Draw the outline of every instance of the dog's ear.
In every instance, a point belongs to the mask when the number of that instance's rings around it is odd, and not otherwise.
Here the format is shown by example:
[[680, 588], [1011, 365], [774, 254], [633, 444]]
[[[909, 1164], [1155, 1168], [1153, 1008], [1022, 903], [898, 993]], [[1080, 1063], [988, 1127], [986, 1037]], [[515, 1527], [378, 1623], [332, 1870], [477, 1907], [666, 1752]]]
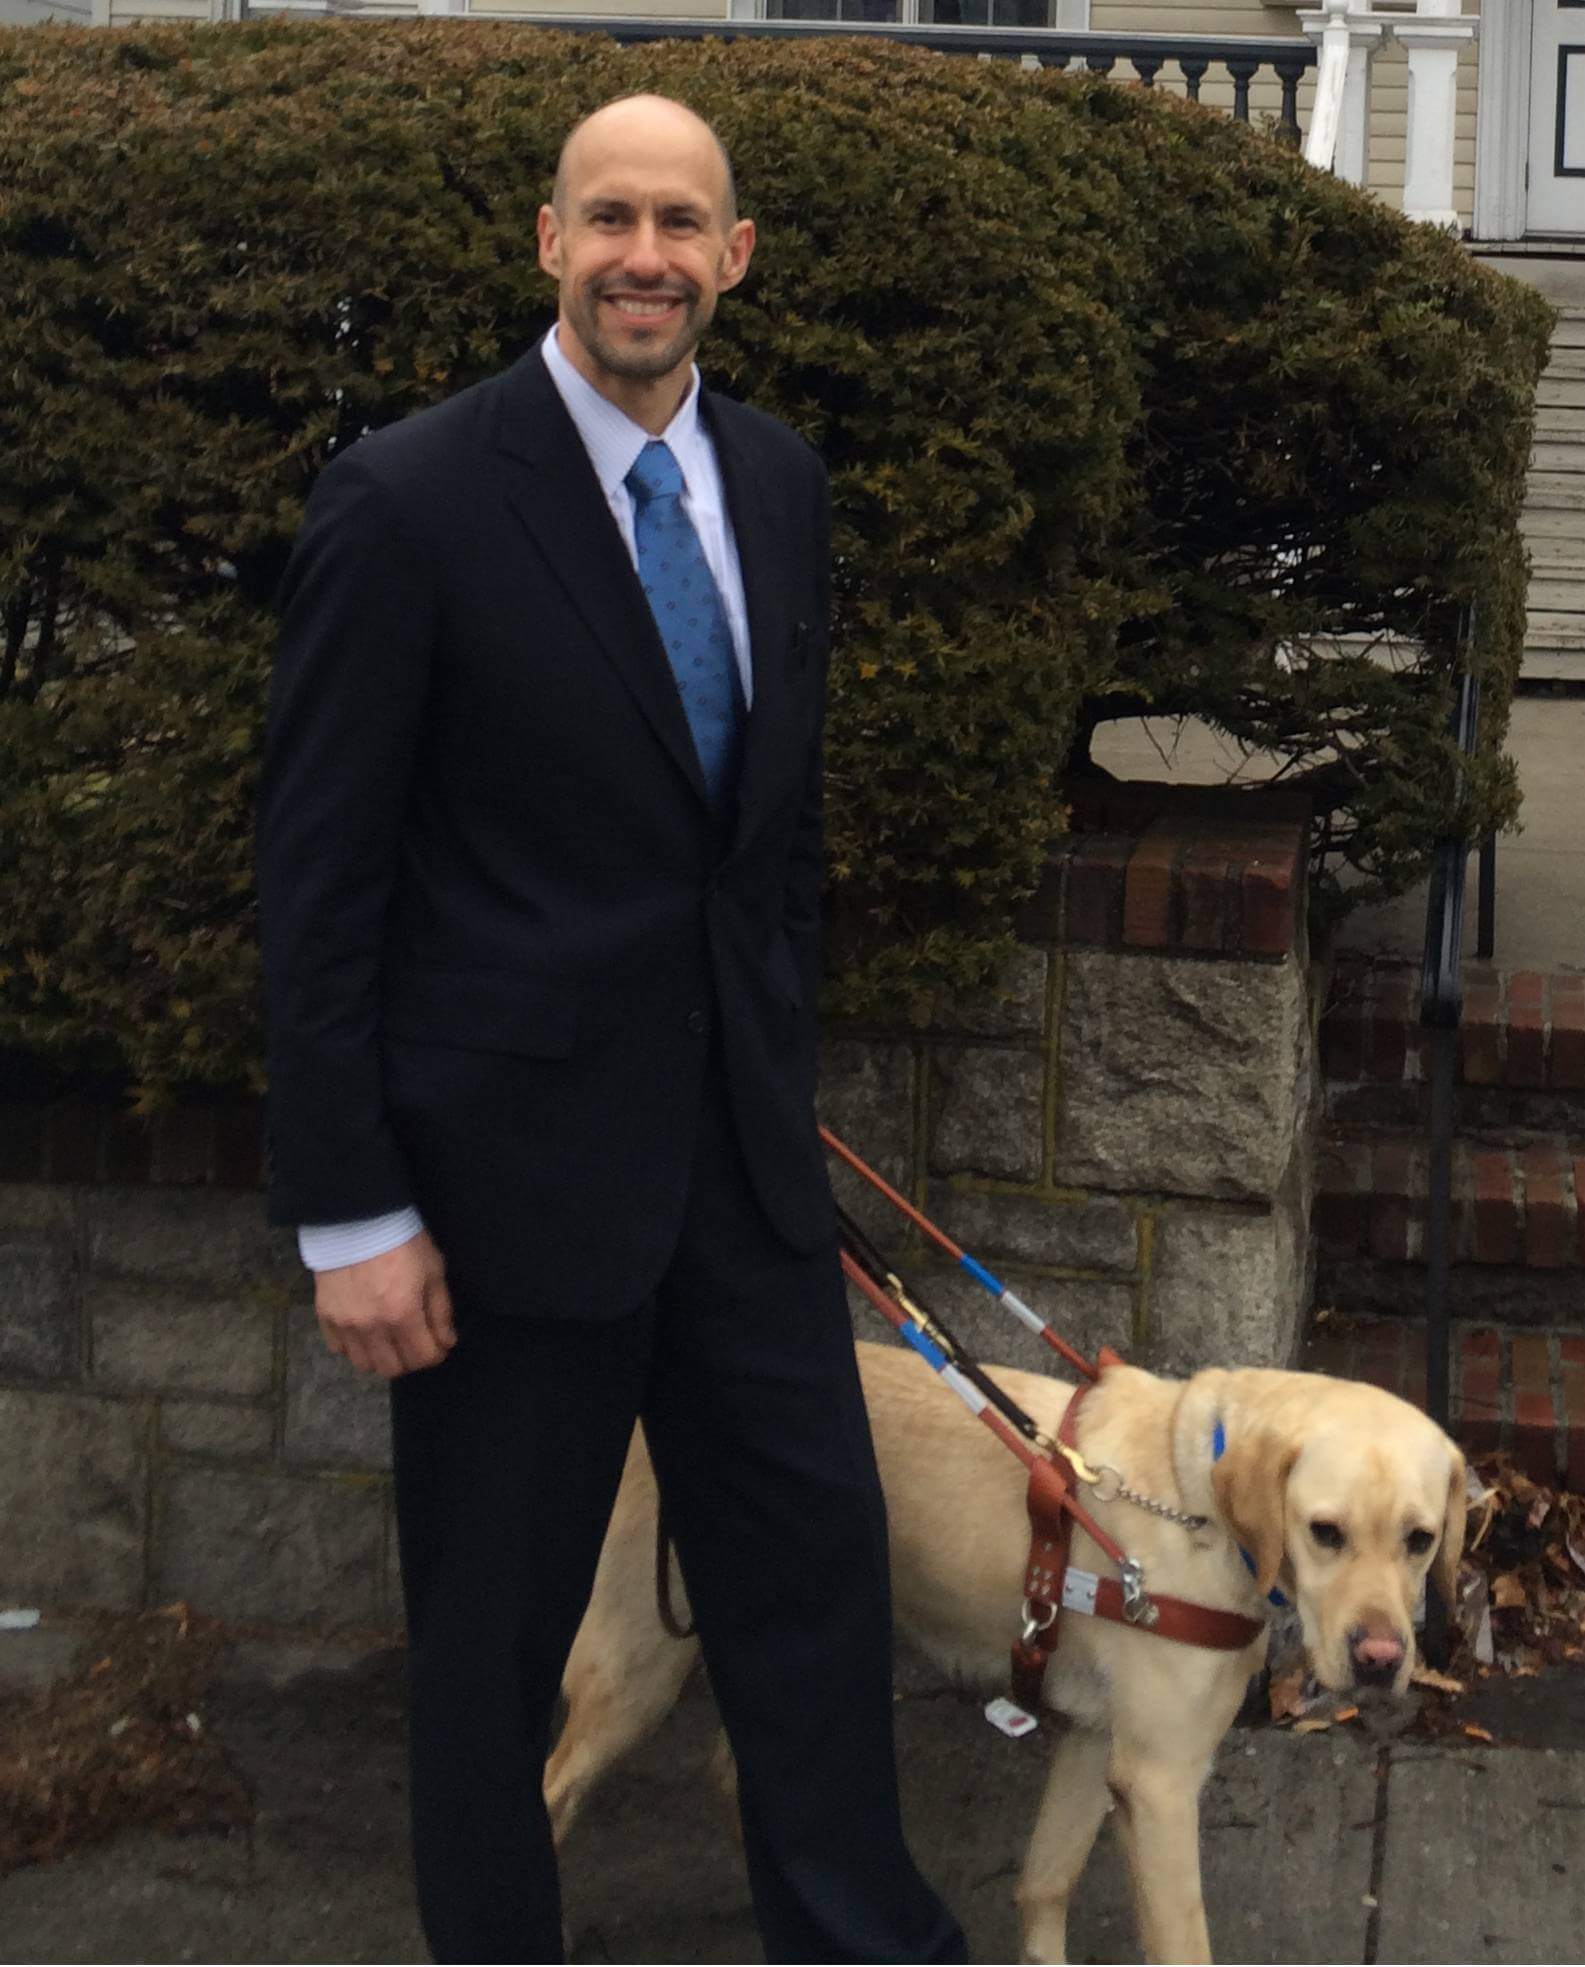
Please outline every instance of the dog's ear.
[[1239, 1543], [1252, 1557], [1257, 1587], [1263, 1596], [1272, 1590], [1285, 1554], [1285, 1509], [1287, 1481], [1298, 1456], [1298, 1446], [1275, 1439], [1269, 1432], [1254, 1432], [1242, 1438], [1230, 1439], [1223, 1455], [1211, 1467], [1211, 1486], [1217, 1505]]
[[1451, 1612], [1456, 1604], [1458, 1570], [1464, 1542], [1467, 1513], [1465, 1462], [1463, 1455], [1453, 1450], [1444, 1524], [1440, 1543], [1432, 1565], [1432, 1577], [1444, 1604]]

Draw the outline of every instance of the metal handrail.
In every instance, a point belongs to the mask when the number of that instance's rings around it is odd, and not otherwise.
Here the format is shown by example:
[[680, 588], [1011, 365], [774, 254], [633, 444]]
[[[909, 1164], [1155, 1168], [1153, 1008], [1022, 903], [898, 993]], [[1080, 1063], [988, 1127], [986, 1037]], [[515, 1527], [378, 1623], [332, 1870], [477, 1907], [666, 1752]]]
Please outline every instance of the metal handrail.
[[[1452, 1252], [1452, 1159], [1463, 996], [1462, 942], [1469, 841], [1463, 834], [1449, 831], [1436, 842], [1429, 886], [1420, 996], [1420, 1022], [1429, 1034], [1430, 1088], [1426, 1298], [1426, 1407], [1431, 1418], [1447, 1429], [1451, 1419], [1451, 1326], [1449, 1293]], [[1457, 791], [1462, 794], [1465, 762], [1474, 758], [1479, 738], [1480, 682], [1471, 669], [1475, 612], [1470, 609], [1461, 625], [1463, 668], [1449, 725], [1459, 756]], [[1494, 939], [1495, 836], [1489, 834], [1480, 843], [1480, 956], [1491, 956]], [[1451, 1610], [1432, 1591], [1427, 1597], [1425, 1637], [1428, 1656], [1445, 1662], [1451, 1631]]]

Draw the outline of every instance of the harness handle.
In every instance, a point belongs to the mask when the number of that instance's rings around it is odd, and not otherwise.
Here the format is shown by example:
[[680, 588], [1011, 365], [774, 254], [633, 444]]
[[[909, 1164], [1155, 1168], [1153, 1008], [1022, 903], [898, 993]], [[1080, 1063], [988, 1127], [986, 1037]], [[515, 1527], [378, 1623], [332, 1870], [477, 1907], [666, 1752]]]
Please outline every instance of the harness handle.
[[980, 1284], [988, 1293], [1060, 1355], [1076, 1371], [1091, 1383], [1098, 1379], [1101, 1368], [1109, 1362], [1104, 1347], [1098, 1364], [1092, 1364], [1054, 1332], [1049, 1324], [902, 1195], [830, 1129], [821, 1124], [818, 1131], [824, 1144], [884, 1197], [900, 1213]]

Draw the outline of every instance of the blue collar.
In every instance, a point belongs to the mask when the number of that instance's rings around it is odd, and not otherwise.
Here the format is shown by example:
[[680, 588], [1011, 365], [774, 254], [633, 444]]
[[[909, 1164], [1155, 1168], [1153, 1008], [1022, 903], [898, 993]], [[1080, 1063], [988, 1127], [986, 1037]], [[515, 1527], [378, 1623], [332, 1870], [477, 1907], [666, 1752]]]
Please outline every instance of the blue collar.
[[[1218, 1416], [1213, 1431], [1213, 1462], [1220, 1460], [1225, 1451], [1226, 1441], [1224, 1424]], [[1272, 1589], [1267, 1595], [1267, 1602], [1278, 1608], [1285, 1608], [1289, 1602], [1278, 1590]], [[1257, 1575], [1256, 1566], [1250, 1553], [1239, 1545], [1239, 1554], [1252, 1577]]]

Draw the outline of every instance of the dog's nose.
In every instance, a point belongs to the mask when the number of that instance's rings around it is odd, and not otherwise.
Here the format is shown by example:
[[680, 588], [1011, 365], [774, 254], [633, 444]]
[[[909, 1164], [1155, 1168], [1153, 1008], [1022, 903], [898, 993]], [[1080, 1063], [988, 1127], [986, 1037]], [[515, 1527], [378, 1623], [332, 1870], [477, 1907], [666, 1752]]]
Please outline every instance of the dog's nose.
[[1394, 1632], [1371, 1631], [1364, 1627], [1358, 1627], [1349, 1636], [1350, 1653], [1357, 1680], [1364, 1685], [1379, 1687], [1389, 1685], [1400, 1669], [1406, 1650], [1403, 1640]]

